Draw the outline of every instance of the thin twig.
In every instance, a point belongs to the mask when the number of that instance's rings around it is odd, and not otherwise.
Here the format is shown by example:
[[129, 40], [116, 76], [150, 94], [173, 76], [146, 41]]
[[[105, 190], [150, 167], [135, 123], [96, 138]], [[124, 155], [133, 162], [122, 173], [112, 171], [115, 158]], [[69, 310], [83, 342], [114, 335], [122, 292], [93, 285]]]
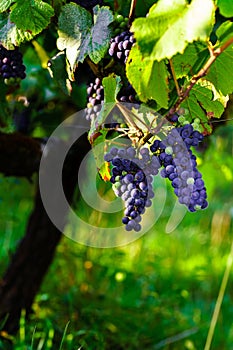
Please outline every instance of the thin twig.
[[137, 0], [131, 0], [131, 4], [129, 14], [129, 19], [128, 23], [129, 27], [130, 27], [133, 21], [135, 16], [135, 12]]
[[169, 59], [169, 63], [170, 65], [171, 71], [175, 85], [178, 97], [179, 95], [180, 97], [181, 93], [178, 82], [176, 76], [174, 67], [172, 59]]

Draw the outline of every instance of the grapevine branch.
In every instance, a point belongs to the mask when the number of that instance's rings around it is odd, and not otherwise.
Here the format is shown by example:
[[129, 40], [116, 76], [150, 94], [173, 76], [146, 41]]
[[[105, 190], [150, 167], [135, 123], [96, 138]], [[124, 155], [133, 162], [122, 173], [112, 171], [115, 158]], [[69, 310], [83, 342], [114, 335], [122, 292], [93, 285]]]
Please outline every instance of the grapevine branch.
[[192, 77], [190, 83], [184, 92], [181, 91], [178, 99], [174, 106], [170, 109], [163, 120], [141, 140], [141, 144], [144, 144], [149, 141], [151, 137], [152, 137], [159, 132], [166, 121], [167, 120], [178, 110], [182, 102], [188, 97], [190, 92], [195, 85], [199, 79], [203, 78], [208, 72], [208, 71], [211, 66], [222, 53], [232, 44], [233, 44], [233, 37], [227, 41], [220, 47], [214, 50], [211, 47], [210, 52], [210, 57], [203, 67], [200, 70], [197, 74]]
[[190, 83], [184, 92], [180, 94], [180, 95], [177, 101], [174, 106], [170, 109], [166, 116], [168, 118], [178, 110], [182, 102], [188, 97], [190, 92], [199, 79], [203, 78], [208, 72], [208, 71], [211, 66], [222, 53], [232, 44], [233, 44], [233, 37], [227, 41], [220, 47], [214, 50], [212, 49], [210, 50], [211, 54], [210, 57], [203, 67], [200, 70], [197, 74], [192, 77]]
[[135, 16], [135, 12], [137, 0], [131, 0], [131, 5], [129, 15], [129, 19], [128, 24], [130, 27], [133, 21]]

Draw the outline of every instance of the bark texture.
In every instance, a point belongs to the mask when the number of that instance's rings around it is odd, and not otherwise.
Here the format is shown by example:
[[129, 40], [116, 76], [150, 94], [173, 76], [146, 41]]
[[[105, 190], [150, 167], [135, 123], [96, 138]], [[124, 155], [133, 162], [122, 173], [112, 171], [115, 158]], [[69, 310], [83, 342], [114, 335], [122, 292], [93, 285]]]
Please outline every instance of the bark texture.
[[[3, 330], [11, 334], [17, 332], [22, 308], [30, 313], [33, 300], [39, 289], [43, 279], [52, 261], [57, 246], [62, 236], [62, 234], [51, 222], [44, 208], [39, 191], [38, 189], [35, 199], [34, 208], [29, 219], [25, 235], [19, 244], [17, 249], [0, 283], [0, 320], [3, 320], [6, 316], [6, 320]], [[78, 169], [83, 158], [90, 147], [85, 134], [72, 146], [66, 158], [63, 169], [63, 187], [68, 202], [71, 203], [75, 188], [77, 183]], [[34, 152], [39, 155], [36, 143], [33, 150], [27, 150], [26, 144], [19, 142], [18, 147], [14, 149], [21, 154], [23, 149], [28, 156], [27, 161], [23, 166], [27, 165], [27, 171], [16, 168], [13, 172], [14, 165], [9, 163], [5, 166], [4, 173], [14, 175], [21, 174], [26, 177], [38, 170], [38, 165], [34, 168], [35, 157], [31, 158]], [[7, 151], [4, 146], [1, 151]], [[10, 140], [10, 148], [13, 145]], [[18, 157], [15, 153], [14, 159]], [[31, 159], [32, 164], [30, 164], [29, 159]]]

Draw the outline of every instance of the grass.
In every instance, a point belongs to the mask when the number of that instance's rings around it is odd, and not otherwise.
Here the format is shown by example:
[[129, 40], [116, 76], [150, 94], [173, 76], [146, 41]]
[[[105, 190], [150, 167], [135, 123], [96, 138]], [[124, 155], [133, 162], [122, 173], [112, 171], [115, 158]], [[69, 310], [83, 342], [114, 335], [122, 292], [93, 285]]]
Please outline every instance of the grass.
[[[232, 284], [232, 273], [229, 262], [232, 240], [231, 210], [232, 206], [232, 156], [229, 152], [230, 147], [220, 130], [213, 139], [213, 147], [206, 152], [205, 159], [212, 159], [201, 166], [208, 188], [210, 203], [208, 210], [194, 214], [187, 213], [181, 224], [169, 235], [164, 232], [174, 202], [173, 195], [168, 196], [165, 209], [154, 227], [145, 235], [136, 241], [124, 247], [105, 249], [92, 248], [75, 243], [64, 236], [61, 243], [58, 247], [54, 261], [33, 304], [33, 313], [29, 322], [22, 313], [19, 333], [13, 340], [13, 347], [7, 339], [7, 335], [0, 340], [0, 349], [31, 350], [75, 350], [79, 349], [96, 350], [114, 349], [185, 350], [233, 349], [233, 303], [231, 290]], [[23, 234], [26, 221], [32, 207], [33, 187], [22, 179], [17, 185], [13, 179], [2, 179], [6, 190], [1, 193], [2, 202], [0, 227], [2, 231], [0, 257], [3, 262], [0, 269], [2, 273], [19, 239]], [[212, 332], [209, 339], [209, 346], [206, 342], [208, 332]], [[219, 291], [225, 271], [225, 276], [220, 294]], [[221, 154], [216, 147], [221, 147]], [[215, 313], [211, 324], [214, 309]]]

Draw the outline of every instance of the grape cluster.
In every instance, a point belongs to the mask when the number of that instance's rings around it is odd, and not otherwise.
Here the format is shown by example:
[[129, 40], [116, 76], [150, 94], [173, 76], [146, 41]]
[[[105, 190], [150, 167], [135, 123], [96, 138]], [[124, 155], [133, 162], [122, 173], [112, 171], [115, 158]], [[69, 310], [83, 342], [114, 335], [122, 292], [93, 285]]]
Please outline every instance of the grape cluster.
[[136, 92], [132, 86], [132, 85], [128, 83], [127, 86], [122, 88], [119, 93], [117, 97], [117, 99], [121, 102], [135, 103], [138, 104], [140, 103], [136, 96]]
[[94, 82], [90, 83], [90, 84], [87, 89], [87, 95], [88, 99], [87, 108], [86, 119], [89, 120], [95, 119], [98, 116], [98, 112], [100, 109], [98, 105], [102, 104], [104, 100], [104, 89], [102, 85], [101, 84], [101, 80], [98, 78], [96, 78]]
[[201, 124], [201, 120], [198, 118], [192, 118], [187, 108], [181, 108], [169, 118], [170, 121], [174, 123], [179, 123], [180, 126], [188, 125], [191, 124], [195, 130], [199, 131], [201, 133], [205, 130]]
[[157, 175], [160, 165], [156, 157], [151, 156], [147, 148], [141, 148], [137, 157], [136, 155], [136, 151], [133, 147], [129, 147], [126, 149], [118, 149], [114, 147], [105, 156], [104, 160], [112, 163], [112, 176], [110, 180], [113, 184], [113, 188], [116, 196], [121, 197], [125, 204], [124, 216], [122, 219], [122, 223], [126, 225], [125, 227], [127, 231], [135, 230], [137, 232], [141, 230], [140, 220], [141, 222], [141, 215], [145, 212], [145, 208], [151, 206], [152, 204], [151, 198], [153, 198], [154, 194], [152, 186], [153, 176], [151, 175]]
[[152, 153], [157, 154], [160, 163], [163, 168], [160, 173], [161, 176], [169, 179], [170, 180], [175, 193], [179, 199], [179, 202], [186, 205], [191, 213], [197, 210], [206, 208], [208, 204], [206, 200], [207, 197], [205, 185], [201, 174], [197, 169], [197, 164], [195, 156], [190, 148], [192, 146], [196, 147], [203, 139], [203, 135], [193, 129], [192, 125], [188, 124], [181, 127], [172, 129], [163, 142], [156, 139], [150, 148]]
[[128, 57], [131, 49], [135, 41], [133, 34], [128, 30], [127, 30], [112, 38], [110, 42], [109, 55], [118, 61], [122, 63], [126, 63]]
[[[90, 83], [90, 84], [87, 88], [87, 96], [88, 100], [87, 104], [86, 117], [87, 120], [92, 120], [97, 118], [100, 110], [100, 104], [103, 104], [104, 100], [104, 89], [99, 78], [96, 78], [94, 82]], [[138, 104], [140, 103], [136, 97], [136, 93], [132, 86], [128, 82], [128, 85], [122, 88], [119, 93], [118, 92], [117, 99], [121, 102], [126, 102]]]
[[121, 33], [122, 31], [127, 30], [128, 24], [129, 19], [126, 17], [124, 17], [120, 14], [115, 14], [114, 16], [114, 20], [112, 24], [111, 25], [113, 35], [115, 36]]
[[13, 78], [15, 81], [18, 77], [20, 79], [24, 79], [26, 76], [25, 70], [26, 68], [23, 64], [22, 53], [16, 48], [13, 50], [8, 50], [0, 44], [0, 76], [4, 79], [8, 80]]
[[150, 206], [154, 194], [152, 186], [153, 176], [159, 173], [161, 177], [168, 178], [180, 203], [186, 205], [190, 212], [194, 212], [201, 209], [205, 209], [208, 206], [206, 188], [200, 172], [198, 171], [196, 157], [192, 152], [191, 147], [197, 147], [199, 143], [203, 140], [203, 135], [197, 131], [193, 129], [192, 125], [188, 124], [181, 127], [173, 128], [169, 131], [167, 135], [162, 141], [157, 139], [153, 143], [150, 148], [142, 147], [136, 151], [132, 146], [125, 149], [118, 149], [114, 147], [106, 154], [104, 159], [112, 164], [112, 173], [111, 180], [116, 196], [121, 197], [125, 204], [125, 211], [122, 221], [126, 226], [127, 231], [133, 230], [138, 231], [141, 229], [140, 220], [141, 222], [141, 215], [145, 212], [145, 208]]

